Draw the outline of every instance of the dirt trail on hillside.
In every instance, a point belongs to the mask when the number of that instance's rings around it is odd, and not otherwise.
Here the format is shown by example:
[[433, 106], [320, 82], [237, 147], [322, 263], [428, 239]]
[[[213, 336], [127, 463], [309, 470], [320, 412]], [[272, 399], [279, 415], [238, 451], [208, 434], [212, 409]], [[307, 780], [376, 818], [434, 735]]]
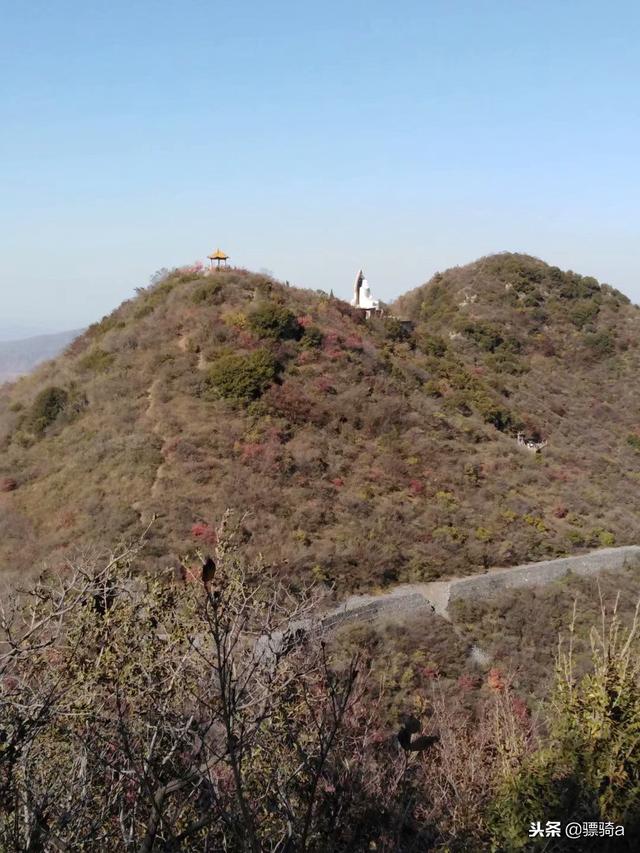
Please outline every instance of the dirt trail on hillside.
[[[190, 352], [189, 347], [190, 337], [186, 334], [182, 334], [177, 340], [177, 345], [181, 352], [186, 353]], [[197, 369], [201, 371], [205, 369], [207, 365], [207, 362], [202, 352], [198, 351]]]
[[[167, 438], [163, 436], [159, 416], [159, 406], [160, 408], [159, 395], [160, 379], [155, 379], [148, 388], [147, 395], [148, 404], [145, 414], [152, 424], [151, 429], [152, 433], [160, 438], [162, 442], [160, 452], [164, 459], [166, 459], [165, 449], [167, 444]], [[150, 490], [150, 496], [155, 499], [159, 494], [166, 464], [165, 460], [159, 464], [156, 472], [155, 477]]]
[[[151, 383], [147, 391], [147, 408], [144, 416], [152, 423], [151, 429], [152, 433], [160, 438], [162, 442], [160, 452], [163, 457], [164, 461], [159, 464], [150, 491], [150, 496], [155, 499], [160, 496], [164, 476], [168, 465], [167, 460], [167, 449], [169, 440], [163, 433], [161, 421], [161, 404], [159, 392], [161, 384], [161, 378], [156, 378]], [[177, 348], [184, 353], [189, 353], [189, 335], [181, 334], [176, 340]], [[197, 370], [203, 370], [207, 367], [203, 353], [198, 353]]]

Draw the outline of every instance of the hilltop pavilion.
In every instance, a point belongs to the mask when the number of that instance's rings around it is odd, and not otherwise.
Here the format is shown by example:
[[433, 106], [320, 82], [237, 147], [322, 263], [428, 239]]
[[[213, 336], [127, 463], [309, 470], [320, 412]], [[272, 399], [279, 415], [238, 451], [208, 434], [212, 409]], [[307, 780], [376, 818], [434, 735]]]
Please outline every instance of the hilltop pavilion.
[[211, 268], [213, 268], [214, 260], [216, 263], [218, 268], [220, 268], [221, 264], [225, 266], [227, 265], [228, 256], [223, 251], [218, 248], [213, 253], [208, 256], [210, 263]]

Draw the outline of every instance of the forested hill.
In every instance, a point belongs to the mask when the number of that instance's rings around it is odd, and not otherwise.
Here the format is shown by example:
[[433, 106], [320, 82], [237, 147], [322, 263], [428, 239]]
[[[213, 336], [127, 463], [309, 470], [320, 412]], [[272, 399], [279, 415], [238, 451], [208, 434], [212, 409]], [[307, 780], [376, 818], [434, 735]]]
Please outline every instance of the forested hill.
[[[227, 506], [247, 513], [244, 525], [249, 546], [291, 579], [313, 578], [351, 589], [460, 574], [608, 545], [640, 542], [640, 417], [638, 413], [640, 310], [614, 289], [526, 256], [503, 254], [436, 275], [431, 282], [399, 299], [386, 316], [368, 321], [344, 302], [234, 268], [205, 275], [198, 270], [178, 269], [90, 328], [61, 356], [0, 392], [0, 567], [6, 575], [54, 567], [79, 550], [108, 548], [121, 538], [132, 538], [156, 514], [148, 551], [150, 564], [162, 568], [199, 546], [206, 550], [213, 525]], [[517, 432], [548, 445], [537, 455], [517, 444]]]

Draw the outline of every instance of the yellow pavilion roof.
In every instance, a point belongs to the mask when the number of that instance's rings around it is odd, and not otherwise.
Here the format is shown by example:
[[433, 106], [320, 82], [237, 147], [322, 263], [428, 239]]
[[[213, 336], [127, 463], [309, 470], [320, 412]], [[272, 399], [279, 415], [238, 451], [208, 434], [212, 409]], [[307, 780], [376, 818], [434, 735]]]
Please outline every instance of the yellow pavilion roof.
[[219, 249], [216, 249], [215, 252], [209, 255], [208, 258], [212, 260], [227, 260], [228, 256], [224, 252]]

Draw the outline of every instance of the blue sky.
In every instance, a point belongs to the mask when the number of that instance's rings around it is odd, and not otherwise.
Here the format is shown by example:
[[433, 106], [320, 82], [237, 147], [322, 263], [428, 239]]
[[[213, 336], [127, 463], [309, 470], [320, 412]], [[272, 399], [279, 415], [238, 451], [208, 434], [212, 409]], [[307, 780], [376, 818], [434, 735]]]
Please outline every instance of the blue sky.
[[408, 2], [220, 2], [149, 0], [0, 0], [0, 321], [51, 329], [80, 326], [108, 312], [160, 267], [192, 262], [220, 244], [240, 266], [268, 270], [297, 284], [348, 296], [356, 268], [364, 267], [375, 294], [388, 299], [428, 279], [436, 271], [501, 249], [524, 251], [609, 282], [639, 301], [640, 4], [578, 0], [460, 0]]

